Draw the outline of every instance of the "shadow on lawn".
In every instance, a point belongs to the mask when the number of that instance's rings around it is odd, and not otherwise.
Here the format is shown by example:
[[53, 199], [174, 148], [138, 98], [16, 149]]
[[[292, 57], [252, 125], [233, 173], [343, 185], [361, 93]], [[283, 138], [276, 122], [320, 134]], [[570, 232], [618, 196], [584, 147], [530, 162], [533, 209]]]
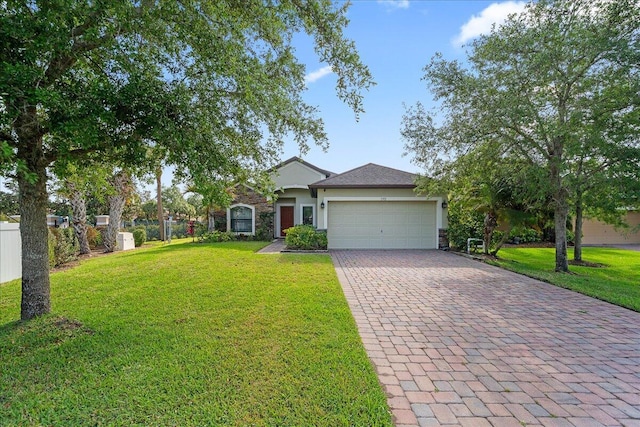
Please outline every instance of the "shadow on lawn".
[[89, 335], [93, 335], [94, 331], [86, 327], [79, 321], [52, 314], [43, 316], [26, 321], [20, 320], [12, 321], [0, 326], [0, 342], [12, 344], [10, 346], [19, 353], [21, 350], [42, 349], [48, 346], [53, 345], [57, 346], [69, 340], [80, 336]]
[[7, 337], [26, 322], [19, 320], [15, 321], [11, 321], [4, 324], [0, 324], [0, 342], [6, 343], [9, 342]]
[[138, 249], [132, 251], [122, 252], [118, 252], [122, 258], [134, 258], [143, 256], [147, 256], [151, 253], [175, 253], [176, 255], [190, 251], [206, 248], [215, 250], [217, 249], [238, 251], [239, 252], [256, 252], [269, 243], [267, 242], [228, 242], [206, 243], [201, 243], [188, 241], [174, 244], [164, 244], [154, 247]]

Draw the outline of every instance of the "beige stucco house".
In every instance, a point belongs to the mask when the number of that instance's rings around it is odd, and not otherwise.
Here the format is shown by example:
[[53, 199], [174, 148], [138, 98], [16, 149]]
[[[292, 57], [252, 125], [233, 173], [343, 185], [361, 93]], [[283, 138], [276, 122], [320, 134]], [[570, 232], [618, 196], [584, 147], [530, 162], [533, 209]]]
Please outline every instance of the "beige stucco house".
[[442, 197], [424, 197], [415, 192], [415, 174], [370, 163], [340, 174], [336, 174], [311, 164], [296, 157], [292, 157], [271, 169], [271, 177], [275, 187], [275, 197], [260, 195], [245, 185], [242, 192], [239, 185], [233, 201], [226, 212], [221, 211], [216, 221], [225, 223], [227, 231], [255, 236], [262, 227], [266, 212], [270, 210], [274, 238], [284, 238], [287, 229], [295, 225], [306, 224], [327, 232], [329, 249], [435, 249], [449, 245], [444, 234], [447, 227], [446, 206]]
[[273, 168], [272, 177], [275, 184], [277, 199], [274, 206], [274, 237], [284, 237], [286, 228], [299, 224], [308, 224], [327, 231], [329, 249], [435, 249], [447, 245], [442, 232], [447, 227], [446, 212], [442, 197], [424, 197], [415, 192], [415, 174], [370, 163], [340, 174], [335, 174], [294, 157]]

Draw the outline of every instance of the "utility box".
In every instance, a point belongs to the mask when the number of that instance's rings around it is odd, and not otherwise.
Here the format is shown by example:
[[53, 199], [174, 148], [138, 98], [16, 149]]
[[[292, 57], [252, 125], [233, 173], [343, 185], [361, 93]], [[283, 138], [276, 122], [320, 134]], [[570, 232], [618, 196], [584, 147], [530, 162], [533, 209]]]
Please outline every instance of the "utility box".
[[127, 232], [119, 232], [117, 236], [116, 243], [116, 250], [123, 251], [135, 249], [135, 243], [133, 233]]

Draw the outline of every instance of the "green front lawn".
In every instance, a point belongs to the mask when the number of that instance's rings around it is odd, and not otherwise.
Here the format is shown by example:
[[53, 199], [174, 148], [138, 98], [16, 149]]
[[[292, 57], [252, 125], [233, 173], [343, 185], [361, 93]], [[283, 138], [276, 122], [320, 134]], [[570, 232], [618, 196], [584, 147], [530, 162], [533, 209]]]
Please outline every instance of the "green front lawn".
[[328, 255], [260, 255], [253, 253], [265, 243], [239, 242], [196, 244], [186, 242], [115, 254], [86, 261], [72, 269], [51, 275], [53, 315], [25, 323], [19, 322], [20, 284], [16, 281], [0, 286], [0, 425], [66, 425], [285, 426], [391, 426], [391, 420], [385, 397], [364, 350]]
[[[500, 258], [496, 264], [507, 269], [563, 287], [640, 312], [640, 252], [612, 248], [584, 247], [583, 252], [583, 260], [593, 263], [604, 264], [604, 267], [569, 266], [572, 274], [554, 273], [555, 261], [555, 248], [503, 248], [499, 253]], [[573, 258], [573, 249], [569, 248], [569, 258]]]

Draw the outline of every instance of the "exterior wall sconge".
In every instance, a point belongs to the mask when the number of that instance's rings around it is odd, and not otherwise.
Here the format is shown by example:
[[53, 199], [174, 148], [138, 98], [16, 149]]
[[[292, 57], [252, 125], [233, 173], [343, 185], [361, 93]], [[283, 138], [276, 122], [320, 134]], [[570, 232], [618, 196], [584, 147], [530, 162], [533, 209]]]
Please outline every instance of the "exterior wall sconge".
[[443, 201], [441, 206], [442, 206], [443, 209], [446, 209], [448, 207], [448, 203], [445, 201]]
[[325, 201], [321, 202], [320, 207], [322, 209], [326, 208], [325, 207], [325, 203], [323, 202]]

